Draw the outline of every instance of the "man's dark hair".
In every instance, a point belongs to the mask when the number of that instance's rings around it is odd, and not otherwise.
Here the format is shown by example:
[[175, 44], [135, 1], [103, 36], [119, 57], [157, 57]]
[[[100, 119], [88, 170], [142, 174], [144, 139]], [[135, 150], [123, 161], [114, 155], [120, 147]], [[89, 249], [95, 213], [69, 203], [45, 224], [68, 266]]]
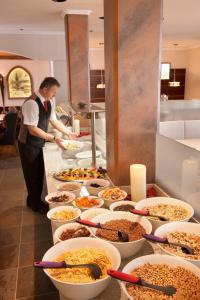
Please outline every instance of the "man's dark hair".
[[60, 83], [53, 77], [46, 77], [42, 82], [40, 86], [40, 89], [47, 88], [49, 89], [50, 88], [53, 86], [55, 86], [60, 87]]

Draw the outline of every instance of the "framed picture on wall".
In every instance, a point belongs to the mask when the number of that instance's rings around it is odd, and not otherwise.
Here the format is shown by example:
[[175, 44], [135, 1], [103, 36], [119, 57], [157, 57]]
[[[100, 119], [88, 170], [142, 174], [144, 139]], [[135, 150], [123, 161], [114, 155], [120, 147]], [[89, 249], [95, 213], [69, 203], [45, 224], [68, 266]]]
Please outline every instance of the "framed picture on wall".
[[26, 98], [30, 97], [33, 92], [33, 84], [32, 77], [29, 71], [23, 67], [19, 66], [16, 66], [10, 70], [7, 76], [7, 80], [8, 98], [11, 99], [26, 99]]

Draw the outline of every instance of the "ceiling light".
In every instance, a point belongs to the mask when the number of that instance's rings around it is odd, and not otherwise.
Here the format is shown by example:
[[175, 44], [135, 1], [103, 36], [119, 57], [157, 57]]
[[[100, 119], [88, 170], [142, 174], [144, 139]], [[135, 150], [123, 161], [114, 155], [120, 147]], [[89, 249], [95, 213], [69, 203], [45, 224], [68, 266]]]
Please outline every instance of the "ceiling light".
[[99, 19], [104, 20], [104, 16], [100, 16], [102, 17], [99, 17]]
[[[175, 76], [175, 69], [174, 67], [173, 80], [174, 81], [169, 81], [169, 86], [172, 87], [179, 87], [180, 85], [180, 81], [176, 81]], [[174, 47], [178, 46], [180, 44], [177, 43], [172, 44], [174, 45]]]
[[54, 2], [66, 2], [68, 0], [51, 0]]
[[99, 42], [99, 46], [103, 46], [104, 44], [104, 42]]

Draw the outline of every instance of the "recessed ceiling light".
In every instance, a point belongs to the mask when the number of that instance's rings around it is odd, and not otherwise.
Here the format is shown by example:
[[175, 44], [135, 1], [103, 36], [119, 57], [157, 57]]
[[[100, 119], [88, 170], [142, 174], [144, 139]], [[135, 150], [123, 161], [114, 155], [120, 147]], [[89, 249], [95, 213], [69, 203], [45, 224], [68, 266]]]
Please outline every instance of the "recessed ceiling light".
[[51, 0], [54, 2], [66, 2], [68, 0]]
[[88, 31], [91, 33], [93, 33], [93, 30]]
[[22, 28], [18, 29], [21, 31], [24, 31], [24, 29]]
[[102, 17], [99, 17], [99, 19], [104, 20], [104, 16], [100, 16]]
[[99, 45], [102, 46], [104, 45], [104, 42], [99, 42]]

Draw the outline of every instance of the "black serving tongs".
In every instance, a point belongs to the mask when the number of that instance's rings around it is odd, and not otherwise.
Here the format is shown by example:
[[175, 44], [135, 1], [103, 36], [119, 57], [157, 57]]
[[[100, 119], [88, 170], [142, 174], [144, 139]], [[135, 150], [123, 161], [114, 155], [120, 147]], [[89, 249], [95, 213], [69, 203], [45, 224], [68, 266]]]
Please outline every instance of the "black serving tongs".
[[171, 296], [175, 294], [176, 292], [176, 288], [172, 286], [160, 286], [152, 284], [147, 282], [143, 279], [139, 277], [136, 277], [132, 275], [115, 270], [111, 269], [109, 270], [107, 270], [107, 274], [112, 277], [119, 280], [135, 284], [152, 289], [162, 292], [168, 296]]
[[143, 234], [143, 236], [144, 238], [153, 242], [159, 243], [172, 245], [173, 246], [180, 247], [183, 253], [192, 255], [194, 254], [194, 250], [190, 247], [184, 244], [178, 243], [169, 242], [167, 238], [164, 238], [160, 237], [150, 234]]
[[101, 229], [106, 230], [114, 231], [117, 232], [118, 236], [120, 240], [120, 241], [125, 242], [129, 242], [129, 239], [128, 234], [127, 234], [122, 230], [117, 230], [109, 228], [105, 228], [103, 225], [103, 224], [91, 222], [92, 221], [84, 220], [79, 218], [79, 219], [75, 220], [80, 224], [87, 226]]
[[37, 261], [39, 262], [34, 262], [34, 267], [39, 268], [49, 268], [47, 269], [56, 268], [86, 268], [90, 269], [92, 277], [95, 279], [99, 279], [102, 275], [102, 272], [100, 267], [96, 264], [95, 263], [81, 264], [74, 265], [68, 264], [64, 261], [59, 262], [45, 261]]

